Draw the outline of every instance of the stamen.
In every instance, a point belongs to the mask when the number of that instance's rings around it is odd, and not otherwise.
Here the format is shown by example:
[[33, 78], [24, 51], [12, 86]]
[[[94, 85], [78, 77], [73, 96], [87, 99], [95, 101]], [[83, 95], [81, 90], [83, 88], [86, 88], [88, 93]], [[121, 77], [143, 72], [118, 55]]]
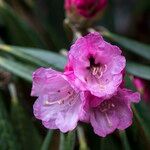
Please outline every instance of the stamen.
[[105, 86], [101, 85], [99, 85], [99, 87], [101, 90], [105, 90]]
[[69, 99], [73, 94], [74, 93], [69, 91], [67, 96], [63, 98], [53, 102], [49, 102], [49, 100], [46, 100], [44, 104], [46, 106], [54, 105], [55, 104], [60, 104], [58, 105], [64, 104], [65, 100]]
[[99, 70], [99, 67], [92, 67], [92, 75], [96, 76], [94, 75], [98, 74]]
[[53, 105], [56, 104], [60, 104], [58, 105], [63, 104], [64, 104], [64, 100], [57, 100], [59, 101], [49, 102], [48, 100], [46, 101], [45, 101], [44, 105], [47, 106]]
[[112, 103], [111, 106], [114, 107], [116, 106]]
[[112, 123], [109, 118], [107, 113], [106, 112], [104, 113], [107, 121], [110, 127], [112, 126]]
[[100, 105], [100, 107], [99, 107], [101, 112], [105, 112], [109, 110], [110, 109], [115, 107], [115, 104], [110, 101], [105, 101], [107, 100], [103, 101]]
[[104, 68], [103, 71], [103, 73], [105, 73], [107, 69], [107, 65], [105, 64], [103, 68]]

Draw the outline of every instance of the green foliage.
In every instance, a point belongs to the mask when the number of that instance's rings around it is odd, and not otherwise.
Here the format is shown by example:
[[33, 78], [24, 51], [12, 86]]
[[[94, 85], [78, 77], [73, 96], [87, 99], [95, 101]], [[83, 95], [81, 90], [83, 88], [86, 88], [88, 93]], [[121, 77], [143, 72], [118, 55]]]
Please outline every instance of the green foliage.
[[109, 32], [108, 33], [107, 31], [103, 33], [105, 37], [106, 36], [108, 38], [109, 38], [113, 41], [114, 41], [120, 45], [124, 48], [125, 48], [125, 50], [132, 52], [146, 59], [150, 60], [150, 46], [146, 44], [141, 43], [134, 40], [132, 40], [128, 38], [122, 36]]
[[[16, 92], [15, 86], [12, 84], [9, 85], [9, 89], [11, 96], [11, 117], [12, 123], [13, 125], [18, 138], [18, 142], [20, 143], [21, 147], [22, 150], [26, 150], [26, 149], [30, 150], [36, 149], [36, 150], [40, 149], [40, 148], [42, 141], [40, 136], [31, 119], [25, 111], [23, 107], [21, 105], [17, 97]], [[35, 138], [32, 138], [33, 137]]]
[[53, 131], [51, 130], [50, 129], [47, 133], [47, 134], [42, 145], [41, 150], [48, 150], [49, 148], [49, 146], [52, 140]]
[[60, 133], [60, 143], [59, 150], [73, 150], [74, 148], [76, 137], [75, 139], [76, 135], [75, 137], [75, 131], [71, 131], [73, 132], [70, 132], [66, 135], [62, 133]]
[[33, 31], [29, 25], [22, 19], [18, 16], [16, 12], [14, 12], [12, 8], [7, 5], [6, 3], [2, 2], [0, 4], [0, 17], [2, 20], [2, 21], [6, 26], [8, 30], [7, 30], [10, 42], [16, 44], [14, 45], [19, 45], [24, 46], [22, 45], [31, 46], [37, 47], [36, 46], [40, 47], [42, 46], [38, 43], [41, 43], [35, 31]]
[[10, 121], [10, 118], [9, 118], [5, 107], [3, 101], [4, 100], [0, 92], [0, 149], [3, 150], [9, 150], [7, 149], [14, 150], [18, 150], [20, 149], [20, 145], [17, 140], [13, 127]]
[[131, 74], [136, 75], [134, 76], [140, 77], [147, 80], [150, 80], [150, 66], [141, 64], [134, 62], [128, 62], [127, 65], [127, 71]]

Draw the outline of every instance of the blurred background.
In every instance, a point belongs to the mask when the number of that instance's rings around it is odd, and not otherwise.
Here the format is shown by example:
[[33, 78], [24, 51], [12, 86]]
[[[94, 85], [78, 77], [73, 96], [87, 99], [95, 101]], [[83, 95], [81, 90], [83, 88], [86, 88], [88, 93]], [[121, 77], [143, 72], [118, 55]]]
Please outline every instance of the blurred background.
[[[35, 119], [32, 112], [32, 106], [36, 98], [30, 98], [31, 84], [31, 75], [32, 71], [40, 66], [50, 66], [50, 64], [61, 71], [65, 63], [65, 59], [62, 55], [58, 55], [62, 49], [69, 49], [71, 42], [67, 37], [64, 28], [63, 21], [65, 17], [64, 4], [64, 0], [0, 0], [0, 50], [0, 75], [0, 150], [15, 150], [19, 149], [28, 150], [38, 150], [42, 146], [43, 141], [51, 144], [44, 144], [43, 149], [50, 149], [54, 150], [61, 149], [61, 141], [69, 136], [59, 134], [59, 131], [49, 132], [42, 126], [40, 122]], [[103, 26], [114, 33], [116, 33], [141, 42], [143, 43], [150, 44], [150, 0], [109, 0], [108, 5], [103, 16], [95, 25]], [[144, 130], [140, 131], [140, 135], [137, 135], [139, 128], [129, 128], [130, 132], [126, 133], [129, 138], [130, 148], [124, 146], [126, 140], [123, 136], [123, 145], [120, 146], [120, 139], [116, 134], [102, 142], [105, 146], [99, 144], [101, 139], [94, 134], [89, 126], [87, 125], [84, 130], [84, 134], [82, 128], [79, 128], [78, 133], [79, 131], [78, 140], [74, 141], [75, 149], [83, 150], [90, 149], [96, 150], [100, 149], [104, 149], [108, 150], [113, 149], [142, 149], [144, 144], [145, 149], [149, 149], [149, 143], [145, 139]], [[149, 66], [149, 61], [140, 58], [136, 55], [132, 55], [129, 51], [127, 57], [133, 60], [140, 60]], [[12, 45], [15, 47], [11, 47], [14, 51], [9, 52], [10, 48], [5, 46], [5, 44]], [[30, 47], [30, 56], [28, 56], [27, 47]], [[136, 146], [134, 145], [140, 142], [140, 146]], [[140, 140], [135, 136], [141, 136]], [[145, 79], [149, 79], [148, 74]], [[148, 116], [147, 110], [144, 109]], [[107, 146], [111, 144], [111, 148]], [[75, 140], [77, 138], [71, 137]], [[136, 134], [133, 137], [132, 134]], [[89, 140], [93, 138], [95, 140]], [[48, 140], [46, 141], [45, 136]]]

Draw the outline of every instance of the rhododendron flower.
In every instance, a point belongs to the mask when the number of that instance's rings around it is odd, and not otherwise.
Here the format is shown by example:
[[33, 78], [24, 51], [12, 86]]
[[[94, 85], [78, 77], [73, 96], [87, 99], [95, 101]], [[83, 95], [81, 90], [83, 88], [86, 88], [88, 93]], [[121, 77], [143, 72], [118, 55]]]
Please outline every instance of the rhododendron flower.
[[71, 48], [71, 49], [68, 56], [69, 57], [69, 61], [66, 70], [69, 68], [70, 70], [72, 69], [75, 75], [82, 83], [80, 87], [83, 87], [84, 84], [84, 89], [82, 88], [82, 90], [89, 90], [93, 95], [100, 97], [107, 98], [111, 96], [117, 91], [118, 87], [122, 82], [123, 75], [123, 71], [125, 67], [125, 60], [124, 56], [121, 55], [121, 50], [116, 46], [110, 44], [103, 40], [103, 39], [99, 33], [95, 32], [96, 33], [91, 33], [84, 37], [79, 38]]
[[85, 92], [83, 97], [82, 97], [85, 104], [84, 105], [82, 115], [80, 119], [85, 122], [90, 122], [93, 128], [94, 128], [94, 132], [98, 135], [104, 137], [108, 134], [112, 133], [115, 129], [118, 129], [123, 130], [130, 126], [132, 123], [132, 118], [133, 116], [131, 108], [131, 102], [135, 102], [135, 103], [139, 102], [140, 98], [140, 97], [139, 93], [133, 93], [132, 91], [125, 89], [119, 89], [116, 95], [115, 95], [109, 99], [108, 99], [101, 101], [100, 98], [94, 96], [89, 93], [91, 92]]
[[87, 18], [90, 18], [94, 16], [98, 13], [102, 11], [106, 6], [107, 2], [107, 0], [65, 0], [65, 8], [68, 13], [78, 14], [83, 16]]
[[79, 119], [79, 113], [80, 115], [82, 105], [80, 97], [80, 93], [70, 85], [69, 80], [69, 75], [67, 76], [62, 73], [55, 71], [51, 69], [40, 68], [34, 72], [33, 75], [33, 85], [31, 95], [33, 96], [37, 96], [38, 98], [34, 104], [33, 108], [34, 110], [34, 114], [36, 118], [42, 120], [43, 125], [47, 128], [51, 129], [55, 129], [59, 128], [62, 132], [66, 132], [74, 129], [76, 126]]
[[134, 77], [133, 82], [138, 91], [142, 94], [143, 99], [146, 101], [150, 101], [150, 82], [148, 81], [138, 77]]

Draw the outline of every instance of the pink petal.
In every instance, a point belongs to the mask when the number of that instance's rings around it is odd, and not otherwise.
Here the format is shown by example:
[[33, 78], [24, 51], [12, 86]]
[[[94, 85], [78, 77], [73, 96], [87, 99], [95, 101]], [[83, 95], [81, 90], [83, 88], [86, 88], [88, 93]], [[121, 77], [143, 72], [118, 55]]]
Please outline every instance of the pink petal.
[[42, 72], [36, 72], [36, 76], [38, 75], [42, 82], [39, 82], [40, 85], [37, 91], [38, 91], [40, 86], [41, 89], [41, 91], [39, 91], [39, 95], [37, 100], [35, 102], [33, 108], [35, 117], [38, 119], [42, 120], [43, 125], [47, 128], [52, 129], [54, 129], [59, 128], [62, 132], [66, 132], [72, 130], [76, 127], [79, 117], [82, 105], [79, 92], [75, 91], [68, 81], [69, 77], [66, 76], [59, 72], [54, 71], [50, 69], [41, 69]]

